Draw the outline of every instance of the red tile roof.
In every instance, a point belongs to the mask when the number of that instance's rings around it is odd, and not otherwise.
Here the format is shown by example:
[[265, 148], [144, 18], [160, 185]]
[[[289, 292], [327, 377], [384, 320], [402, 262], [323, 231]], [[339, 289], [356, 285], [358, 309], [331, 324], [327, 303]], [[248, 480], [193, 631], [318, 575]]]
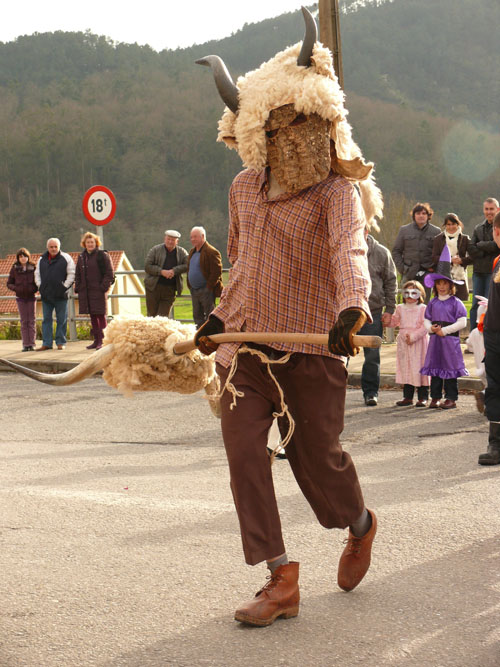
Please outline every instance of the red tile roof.
[[[15, 296], [11, 299], [0, 299], [0, 315], [17, 313], [17, 308]], [[16, 254], [10, 254], [4, 258], [0, 258], [0, 276], [4, 274], [8, 275], [16, 259]], [[112, 262], [113, 270], [117, 270], [120, 263], [124, 255], [124, 251], [108, 251]], [[7, 277], [0, 277], [0, 296], [10, 296], [15, 294], [7, 288]], [[33, 253], [31, 256], [31, 261], [36, 264], [41, 255], [40, 253]], [[81, 252], [68, 252], [76, 264], [78, 256]]]

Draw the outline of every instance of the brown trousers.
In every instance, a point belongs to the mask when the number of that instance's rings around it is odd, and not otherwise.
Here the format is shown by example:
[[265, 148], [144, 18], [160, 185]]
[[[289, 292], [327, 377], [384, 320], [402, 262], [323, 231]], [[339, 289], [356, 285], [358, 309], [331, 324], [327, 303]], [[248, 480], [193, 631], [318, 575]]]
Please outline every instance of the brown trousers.
[[147, 317], [154, 317], [159, 316], [164, 317], [169, 317], [171, 309], [176, 297], [176, 288], [161, 284], [157, 284], [153, 291], [146, 289], [146, 295]]
[[[285, 401], [295, 422], [295, 431], [286, 449], [287, 457], [297, 482], [316, 515], [321, 525], [327, 528], [344, 528], [358, 519], [365, 507], [355, 468], [350, 455], [342, 450], [339, 438], [343, 425], [346, 384], [346, 370], [339, 360], [317, 355], [294, 353], [285, 365], [272, 364], [271, 368], [284, 393]], [[231, 380], [237, 390], [245, 392], [233, 409], [229, 409], [233, 396], [226, 390], [221, 399], [222, 431], [230, 472], [230, 484], [239, 520], [246, 563], [253, 565], [280, 555], [285, 551], [267, 447], [268, 432], [273, 420], [272, 412], [281, 411], [279, 393], [264, 364], [254, 355], [244, 353], [239, 355], [237, 371]], [[217, 370], [223, 387], [229, 371], [217, 363]], [[286, 419], [280, 417], [279, 425], [282, 436], [286, 435], [288, 424]]]

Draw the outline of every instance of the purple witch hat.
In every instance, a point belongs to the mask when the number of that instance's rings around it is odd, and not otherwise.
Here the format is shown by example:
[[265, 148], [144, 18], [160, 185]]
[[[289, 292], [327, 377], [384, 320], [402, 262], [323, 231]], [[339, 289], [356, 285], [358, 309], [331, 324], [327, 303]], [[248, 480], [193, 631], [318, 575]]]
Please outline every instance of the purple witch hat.
[[451, 255], [448, 246], [445, 244], [436, 267], [435, 272], [427, 274], [424, 279], [425, 287], [432, 288], [436, 280], [443, 279], [447, 280], [457, 285], [461, 285], [465, 282], [461, 280], [454, 280], [451, 276]]

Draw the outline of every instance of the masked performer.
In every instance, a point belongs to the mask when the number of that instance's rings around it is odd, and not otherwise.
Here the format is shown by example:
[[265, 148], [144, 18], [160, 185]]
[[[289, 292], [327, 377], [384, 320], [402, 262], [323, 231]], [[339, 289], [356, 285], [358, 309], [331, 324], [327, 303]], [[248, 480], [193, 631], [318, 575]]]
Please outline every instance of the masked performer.
[[377, 524], [374, 512], [366, 509], [353, 462], [338, 440], [343, 427], [346, 382], [345, 357], [357, 354], [352, 337], [370, 317], [368, 305], [370, 286], [364, 231], [382, 211], [381, 195], [372, 178], [373, 164], [366, 164], [351, 136], [342, 94], [334, 73], [330, 52], [316, 41], [316, 25], [310, 13], [303, 9], [306, 25], [305, 41], [285, 50], [234, 84], [223, 62], [215, 55], [196, 62], [211, 65], [220, 94], [227, 105], [219, 125], [219, 140], [238, 151], [246, 169], [236, 176], [229, 193], [230, 226], [227, 252], [233, 268], [219, 305], [197, 333], [196, 341], [201, 351], [208, 354], [217, 349], [208, 336], [220, 332], [329, 332], [329, 345], [276, 343], [270, 346], [227, 344], [218, 346], [216, 360], [222, 388], [222, 432], [230, 469], [231, 487], [238, 515], [246, 563], [253, 565], [265, 560], [271, 572], [267, 585], [234, 613], [237, 621], [258, 626], [270, 625], [278, 617], [295, 617], [299, 611], [298, 563], [287, 560], [266, 445], [273, 415], [277, 415], [288, 460], [296, 479], [322, 526], [329, 528], [349, 528], [349, 537], [338, 567], [338, 585], [346, 591], [352, 590], [367, 573]]

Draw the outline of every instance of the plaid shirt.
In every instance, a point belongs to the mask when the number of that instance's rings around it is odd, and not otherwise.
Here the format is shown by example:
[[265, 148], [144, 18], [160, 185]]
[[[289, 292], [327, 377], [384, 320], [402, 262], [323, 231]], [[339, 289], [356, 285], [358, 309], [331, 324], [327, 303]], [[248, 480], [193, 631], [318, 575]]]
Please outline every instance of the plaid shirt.
[[[367, 263], [367, 247], [364, 237], [364, 220], [357, 191], [345, 178], [332, 174], [325, 180], [296, 194], [282, 194], [272, 199], [267, 198], [268, 184], [265, 170], [258, 172], [248, 169], [237, 175], [230, 189], [229, 200], [230, 223], [228, 243], [228, 255], [232, 268], [219, 305], [212, 313], [225, 323], [225, 331], [327, 333], [342, 310], [352, 307], [360, 308], [369, 315], [368, 298], [371, 286]], [[332, 356], [323, 345], [273, 343], [271, 347], [280, 350]], [[220, 345], [215, 360], [227, 368], [239, 345], [233, 343]]]

